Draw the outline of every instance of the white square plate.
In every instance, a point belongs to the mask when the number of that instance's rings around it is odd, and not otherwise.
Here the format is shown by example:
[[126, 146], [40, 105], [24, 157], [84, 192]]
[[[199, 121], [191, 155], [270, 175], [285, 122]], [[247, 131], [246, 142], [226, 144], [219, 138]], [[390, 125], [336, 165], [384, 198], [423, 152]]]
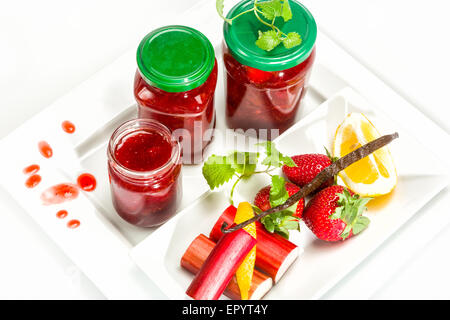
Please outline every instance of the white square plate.
[[[369, 228], [359, 235], [344, 242], [336, 243], [327, 243], [317, 239], [303, 223], [300, 232], [291, 232], [291, 240], [305, 251], [291, 267], [281, 280], [268, 292], [267, 299], [301, 299], [318, 298], [358, 264], [447, 184], [444, 167], [425, 147], [421, 145], [400, 126], [374, 107], [371, 106], [359, 95], [349, 88], [341, 91], [291, 128], [274, 141], [282, 153], [289, 155], [318, 152], [323, 154], [323, 146], [331, 147], [332, 138], [338, 125], [348, 112], [363, 112], [383, 134], [399, 132], [400, 139], [396, 140], [389, 146], [395, 161], [399, 177], [398, 184], [394, 192], [382, 201], [374, 200], [375, 204], [369, 204], [368, 217], [372, 220]], [[132, 257], [141, 268], [166, 295], [173, 299], [185, 298], [185, 291], [194, 277], [180, 267], [180, 259], [187, 247], [196, 236], [201, 233], [208, 235], [219, 215], [229, 204], [227, 191], [209, 192], [176, 216], [133, 249]], [[265, 175], [259, 175], [241, 183], [235, 193], [234, 202], [252, 201], [257, 191], [270, 183], [270, 178]], [[411, 149], [415, 155], [411, 158]]]
[[[106, 167], [106, 144], [114, 128], [127, 119], [134, 117], [136, 108], [132, 88], [135, 69], [135, 53], [133, 49], [64, 96], [0, 141], [0, 183], [37, 223], [62, 249], [67, 255], [93, 282], [107, 298], [164, 298], [163, 293], [136, 265], [129, 255], [130, 250], [153, 233], [156, 229], [142, 229], [129, 225], [118, 217], [111, 204]], [[340, 48], [319, 31], [317, 43], [319, 44], [309, 90], [299, 113], [300, 119], [345, 87], [351, 86], [383, 111], [391, 114], [393, 119], [401, 119], [401, 115], [408, 113], [410, 128], [422, 127], [421, 135], [411, 129], [410, 134], [421, 143], [427, 143], [430, 150], [437, 150], [441, 141], [447, 139], [439, 128]], [[222, 39], [221, 21], [215, 13], [214, 1], [205, 0], [184, 15], [167, 22], [189, 25], [205, 33], [216, 48], [218, 63], [222, 65], [220, 48]], [[39, 198], [41, 191], [54, 183], [74, 182], [80, 172], [90, 172], [96, 176], [98, 184], [94, 192], [81, 194], [78, 200], [55, 206], [43, 206]], [[197, 205], [196, 199], [208, 190], [199, 166], [184, 166], [183, 173], [184, 196], [180, 209]], [[33, 162], [41, 165], [42, 183], [34, 189], [26, 189], [24, 184], [26, 178], [21, 169]], [[224, 104], [222, 67], [220, 67], [216, 95], [217, 129], [224, 130]], [[73, 231], [65, 226], [69, 218], [61, 220], [54, 216], [61, 209], [69, 210], [69, 217], [79, 219], [82, 225]], [[36, 146], [39, 140], [47, 140], [54, 149], [54, 157], [50, 159], [41, 158]], [[59, 126], [64, 119], [76, 123], [76, 132], [72, 135], [66, 135]], [[412, 164], [401, 169], [412, 180], [423, 177]], [[224, 146], [216, 139], [209, 148], [209, 152], [220, 153], [233, 146]], [[315, 112], [313, 117], [305, 118], [301, 125], [310, 131], [317, 132], [307, 122], [315, 119], [321, 113]], [[403, 222], [402, 214], [413, 214], [408, 206], [393, 218], [392, 225], [396, 225], [398, 219]], [[302, 151], [319, 150], [320, 145], [305, 141]], [[380, 130], [399, 129], [398, 124], [388, 128], [383, 127], [385, 121], [380, 121]], [[408, 141], [407, 134], [400, 131], [402, 145]], [[156, 250], [164, 250], [158, 246], [147, 253], [156, 257]], [[277, 289], [290, 290], [282, 281]], [[181, 253], [189, 243], [185, 241], [178, 249]], [[403, 162], [402, 155], [396, 152], [396, 160]], [[279, 145], [284, 150], [288, 147], [280, 141]], [[434, 179], [433, 173], [426, 172], [426, 176]], [[421, 156], [433, 158], [431, 152]], [[302, 264], [308, 252], [297, 263]], [[192, 226], [185, 225], [186, 233]], [[327, 137], [320, 135], [320, 142]], [[189, 216], [184, 210], [181, 216]], [[205, 230], [193, 230], [196, 234]], [[365, 255], [356, 257], [357, 262]], [[419, 198], [413, 201], [418, 206]], [[244, 187], [240, 193], [245, 196]], [[204, 229], [210, 227], [205, 222]], [[371, 251], [368, 247], [364, 255]], [[333, 285], [331, 280], [326, 286]], [[426, 196], [431, 191], [426, 189]], [[306, 239], [301, 246], [306, 246]], [[289, 132], [284, 135], [287, 140]]]

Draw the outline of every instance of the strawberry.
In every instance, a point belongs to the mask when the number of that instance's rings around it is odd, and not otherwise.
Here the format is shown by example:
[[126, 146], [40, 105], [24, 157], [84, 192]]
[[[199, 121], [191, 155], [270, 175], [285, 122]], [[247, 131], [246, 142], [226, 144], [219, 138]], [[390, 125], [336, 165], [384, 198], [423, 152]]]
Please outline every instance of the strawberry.
[[343, 186], [333, 185], [322, 190], [313, 197], [308, 203], [303, 214], [303, 220], [308, 227], [319, 239], [327, 241], [337, 241], [347, 239], [354, 235], [359, 233], [365, 229], [370, 222], [368, 218], [361, 215], [366, 208], [365, 205], [371, 198], [361, 198]]
[[[329, 156], [321, 154], [304, 154], [302, 155], [298, 155], [291, 157], [297, 166], [295, 167], [289, 167], [285, 165], [282, 167], [282, 171], [288, 179], [290, 181], [301, 187], [305, 186], [309, 183], [325, 168], [331, 165], [332, 161]], [[333, 179], [331, 179], [325, 183], [320, 187], [324, 188], [333, 184]]]
[[[261, 189], [256, 195], [254, 201], [254, 205], [258, 207], [263, 211], [265, 211], [271, 208], [270, 202], [269, 197], [270, 199], [270, 191], [271, 187], [270, 185]], [[299, 191], [301, 189], [293, 183], [286, 182], [285, 187], [288, 194], [290, 196]], [[298, 203], [294, 216], [301, 218], [303, 213], [304, 205], [304, 199], [301, 199]]]

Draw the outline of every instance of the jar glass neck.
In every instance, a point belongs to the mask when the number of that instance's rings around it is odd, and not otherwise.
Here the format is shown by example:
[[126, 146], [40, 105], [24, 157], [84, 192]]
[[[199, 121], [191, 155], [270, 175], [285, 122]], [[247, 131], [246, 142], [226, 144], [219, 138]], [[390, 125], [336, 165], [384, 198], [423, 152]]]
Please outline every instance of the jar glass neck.
[[[181, 148], [179, 142], [173, 138], [169, 129], [157, 121], [149, 119], [135, 119], [126, 122], [117, 128], [110, 138], [107, 152], [108, 160], [116, 172], [133, 180], [145, 180], [151, 178], [162, 177], [171, 172], [176, 165], [180, 163]], [[163, 164], [157, 168], [146, 171], [139, 171], [128, 168], [117, 160], [115, 153], [118, 144], [125, 136], [140, 130], [153, 130], [163, 135], [171, 145], [171, 154], [168, 160]]]

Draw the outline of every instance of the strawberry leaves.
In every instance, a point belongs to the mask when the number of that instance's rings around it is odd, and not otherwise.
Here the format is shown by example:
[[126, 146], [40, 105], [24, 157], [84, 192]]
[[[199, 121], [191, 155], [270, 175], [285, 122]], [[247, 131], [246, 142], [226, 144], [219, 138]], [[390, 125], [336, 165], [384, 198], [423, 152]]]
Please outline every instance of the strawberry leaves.
[[232, 24], [233, 20], [244, 14], [252, 12], [259, 21], [266, 26], [270, 27], [270, 29], [265, 31], [258, 30], [258, 39], [254, 42], [259, 48], [266, 51], [270, 51], [277, 47], [281, 42], [287, 50], [301, 44], [302, 40], [301, 36], [296, 32], [283, 33], [275, 24], [277, 18], [282, 18], [284, 22], [286, 22], [292, 19], [292, 11], [288, 0], [271, 0], [260, 2], [254, 0], [253, 8], [240, 13], [234, 17], [230, 18], [225, 17], [224, 12], [224, 0], [216, 0], [216, 9], [220, 17], [227, 23]]
[[344, 189], [342, 193], [338, 194], [339, 199], [337, 200], [338, 207], [336, 207], [335, 212], [328, 217], [331, 219], [340, 219], [347, 224], [341, 235], [342, 238], [345, 239], [350, 236], [350, 232], [356, 235], [366, 229], [370, 223], [370, 221], [366, 216], [362, 216], [363, 212], [367, 209], [366, 205], [372, 198], [360, 198], [359, 195], [351, 195], [347, 189]]

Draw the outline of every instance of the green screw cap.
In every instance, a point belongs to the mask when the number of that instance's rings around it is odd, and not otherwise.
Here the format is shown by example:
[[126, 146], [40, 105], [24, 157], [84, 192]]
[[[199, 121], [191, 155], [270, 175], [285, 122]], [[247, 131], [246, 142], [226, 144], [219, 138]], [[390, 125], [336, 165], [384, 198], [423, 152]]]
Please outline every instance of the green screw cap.
[[[299, 33], [302, 39], [302, 43], [298, 46], [287, 49], [281, 44], [272, 50], [268, 52], [257, 47], [255, 42], [258, 38], [258, 30], [266, 31], [271, 29], [259, 21], [252, 12], [247, 13], [234, 20], [232, 24], [224, 23], [224, 38], [227, 45], [234, 58], [242, 64], [265, 71], [278, 71], [287, 69], [296, 66], [308, 58], [314, 47], [317, 35], [317, 25], [311, 13], [301, 4], [294, 0], [290, 0], [289, 2], [293, 16], [291, 20], [284, 22], [280, 16], [276, 18], [275, 24], [283, 33], [295, 32]], [[227, 15], [227, 18], [232, 18], [243, 12], [252, 8], [254, 3], [254, 0], [244, 0], [233, 7]]]
[[214, 50], [210, 42], [207, 37], [197, 30], [184, 26], [173, 25], [159, 28], [151, 32], [144, 37], [139, 46], [137, 52], [137, 62], [140, 73], [146, 82], [153, 86], [168, 92], [184, 92], [195, 88], [203, 84], [208, 78], [214, 66], [215, 60]]

